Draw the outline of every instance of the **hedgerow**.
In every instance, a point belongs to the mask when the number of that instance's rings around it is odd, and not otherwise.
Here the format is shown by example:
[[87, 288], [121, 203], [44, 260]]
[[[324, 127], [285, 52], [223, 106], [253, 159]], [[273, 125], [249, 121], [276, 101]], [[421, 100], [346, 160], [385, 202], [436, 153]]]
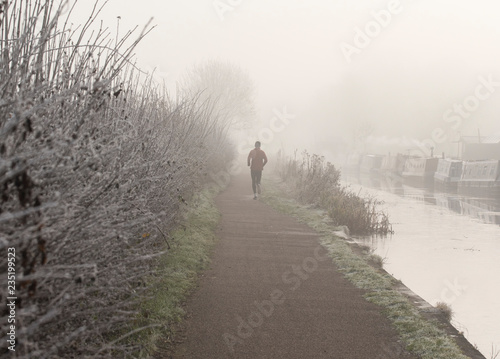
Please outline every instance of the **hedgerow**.
[[[196, 96], [173, 99], [150, 79], [143, 80], [132, 61], [134, 47], [147, 33], [146, 29], [132, 41], [133, 32], [129, 32], [119, 41], [110, 40], [106, 28], [93, 33], [89, 30], [99, 11], [97, 4], [88, 22], [73, 30], [52, 1], [42, 1], [4, 1], [1, 6], [0, 77], [0, 243], [1, 257], [0, 295], [2, 303], [15, 296], [15, 352], [10, 351], [7, 333], [10, 309], [3, 305], [0, 352], [18, 358], [69, 358], [126, 356], [134, 348], [123, 340], [131, 332], [143, 329], [129, 326], [137, 311], [137, 303], [147, 291], [145, 278], [155, 270], [155, 258], [163, 254], [170, 241], [169, 234], [195, 191], [208, 181], [210, 172], [221, 170], [233, 153], [210, 102], [200, 103]], [[15, 289], [8, 287], [8, 250], [15, 253]]]

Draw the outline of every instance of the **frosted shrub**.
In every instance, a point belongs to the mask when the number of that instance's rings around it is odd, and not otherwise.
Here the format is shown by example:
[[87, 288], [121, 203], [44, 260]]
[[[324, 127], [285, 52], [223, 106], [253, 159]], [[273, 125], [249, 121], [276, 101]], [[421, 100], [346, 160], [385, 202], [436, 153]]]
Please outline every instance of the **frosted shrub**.
[[360, 235], [373, 234], [386, 234], [391, 232], [391, 226], [387, 215], [378, 209], [380, 202], [373, 198], [364, 198], [354, 193], [348, 188], [340, 185], [340, 171], [322, 157], [315, 154], [311, 155], [304, 150], [301, 159], [294, 158], [278, 157], [277, 170], [282, 180], [289, 183], [300, 201], [309, 204], [313, 204], [328, 211], [335, 225], [346, 225], [352, 233]]
[[[155, 257], [168, 250], [169, 233], [193, 192], [207, 180], [207, 171], [221, 169], [230, 153], [224, 133], [208, 105], [199, 104], [194, 97], [173, 101], [149, 82], [140, 82], [129, 61], [137, 40], [128, 48], [123, 48], [130, 32], [115, 46], [111, 46], [103, 30], [90, 36], [84, 34], [89, 24], [83, 26], [81, 35], [60, 25], [59, 14], [50, 1], [23, 2], [13, 1], [1, 4], [0, 127], [0, 240], [2, 274], [6, 273], [8, 248], [14, 248], [16, 263], [16, 352], [9, 352], [12, 358], [57, 358], [108, 357], [134, 349], [123, 344], [135, 316], [136, 304], [146, 290], [144, 278], [154, 269]], [[3, 304], [9, 296], [6, 274], [0, 277], [0, 292]], [[0, 353], [9, 353], [3, 331]], [[2, 328], [6, 327], [9, 312], [2, 311]], [[211, 155], [216, 150], [219, 156]]]

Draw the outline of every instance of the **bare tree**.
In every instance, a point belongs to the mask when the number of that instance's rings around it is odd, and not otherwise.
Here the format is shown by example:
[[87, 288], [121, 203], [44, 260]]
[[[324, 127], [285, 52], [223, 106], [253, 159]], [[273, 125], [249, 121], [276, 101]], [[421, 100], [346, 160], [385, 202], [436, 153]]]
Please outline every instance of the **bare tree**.
[[254, 99], [255, 93], [254, 86], [248, 74], [238, 67], [232, 64], [218, 61], [208, 61], [192, 68], [184, 77], [180, 84], [180, 91], [186, 96], [199, 98], [199, 103], [210, 104], [214, 109], [214, 113], [222, 123], [236, 129], [242, 129], [251, 127], [254, 123], [255, 119], [255, 110]]

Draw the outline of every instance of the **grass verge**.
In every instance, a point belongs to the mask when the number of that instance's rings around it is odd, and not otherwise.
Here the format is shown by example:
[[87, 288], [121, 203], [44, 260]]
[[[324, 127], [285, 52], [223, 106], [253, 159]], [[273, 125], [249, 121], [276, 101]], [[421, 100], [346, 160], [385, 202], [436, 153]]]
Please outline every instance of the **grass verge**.
[[173, 334], [173, 327], [180, 322], [184, 316], [183, 302], [196, 285], [199, 272], [206, 268], [210, 261], [210, 255], [217, 240], [215, 232], [221, 216], [214, 203], [214, 199], [219, 191], [214, 188], [201, 191], [191, 201], [191, 205], [185, 216], [183, 223], [174, 231], [170, 233], [171, 248], [165, 256], [159, 258], [157, 272], [154, 277], [150, 277], [148, 281], [151, 288], [146, 299], [140, 303], [140, 314], [135, 323], [137, 327], [158, 325], [143, 331], [133, 340], [139, 342], [141, 349], [137, 357], [148, 358], [160, 348], [164, 349], [171, 342]]
[[384, 314], [391, 320], [409, 352], [423, 359], [467, 359], [454, 340], [441, 329], [439, 323], [423, 318], [416, 308], [409, 301], [404, 295], [395, 289], [397, 282], [392, 276], [376, 269], [369, 264], [370, 256], [361, 256], [354, 253], [344, 239], [337, 237], [334, 233], [337, 229], [332, 224], [326, 212], [300, 204], [291, 198], [284, 189], [279, 187], [278, 180], [267, 177], [264, 181], [265, 191], [262, 200], [277, 210], [295, 217], [321, 234], [321, 242], [328, 250], [337, 267], [344, 275], [350, 281], [357, 287], [366, 290], [365, 299], [381, 306]]

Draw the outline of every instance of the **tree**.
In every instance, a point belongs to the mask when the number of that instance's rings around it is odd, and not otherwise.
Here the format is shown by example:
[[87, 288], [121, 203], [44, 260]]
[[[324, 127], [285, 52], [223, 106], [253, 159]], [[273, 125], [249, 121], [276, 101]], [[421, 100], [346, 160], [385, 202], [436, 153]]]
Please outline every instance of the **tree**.
[[186, 97], [196, 98], [199, 104], [211, 106], [214, 114], [223, 125], [229, 126], [234, 129], [250, 128], [255, 120], [254, 86], [248, 74], [239, 67], [229, 63], [211, 60], [193, 67], [185, 76], [179, 85], [181, 93]]

